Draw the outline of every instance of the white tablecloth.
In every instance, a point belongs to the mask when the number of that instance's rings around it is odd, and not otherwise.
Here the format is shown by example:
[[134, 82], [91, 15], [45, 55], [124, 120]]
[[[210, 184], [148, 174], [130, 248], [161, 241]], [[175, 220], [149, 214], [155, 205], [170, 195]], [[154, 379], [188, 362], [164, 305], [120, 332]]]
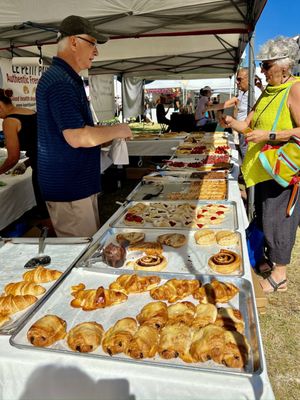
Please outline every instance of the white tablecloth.
[[0, 229], [1, 230], [23, 215], [27, 211], [36, 205], [35, 197], [34, 195], [31, 176], [32, 172], [31, 168], [27, 168], [26, 172], [22, 175], [13, 176], [4, 174], [0, 175], [0, 180], [6, 183], [6, 186], [0, 186]]
[[178, 138], [168, 139], [138, 140], [127, 141], [128, 151], [129, 156], [171, 156], [174, 152], [174, 147], [178, 147], [179, 143], [183, 141], [182, 137]]

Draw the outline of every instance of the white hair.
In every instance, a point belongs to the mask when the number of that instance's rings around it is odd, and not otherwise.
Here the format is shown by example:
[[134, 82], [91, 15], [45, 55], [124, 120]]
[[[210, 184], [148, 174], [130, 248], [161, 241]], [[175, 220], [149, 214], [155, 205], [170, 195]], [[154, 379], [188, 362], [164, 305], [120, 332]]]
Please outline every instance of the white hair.
[[66, 37], [62, 38], [62, 39], [58, 41], [57, 46], [57, 51], [60, 52], [65, 50], [68, 44], [68, 37]]

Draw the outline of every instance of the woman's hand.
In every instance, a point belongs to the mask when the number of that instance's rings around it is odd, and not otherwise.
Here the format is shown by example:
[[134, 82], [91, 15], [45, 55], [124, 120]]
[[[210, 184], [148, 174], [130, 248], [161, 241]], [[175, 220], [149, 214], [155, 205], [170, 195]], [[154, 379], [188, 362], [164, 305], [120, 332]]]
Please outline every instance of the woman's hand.
[[251, 142], [256, 143], [264, 142], [269, 140], [269, 131], [259, 130], [254, 130], [244, 135], [247, 142]]
[[232, 97], [232, 98], [225, 101], [224, 104], [224, 108], [229, 108], [235, 106], [237, 106], [238, 102], [239, 101], [237, 97]]
[[234, 120], [234, 118], [230, 116], [226, 115], [222, 115], [220, 120], [219, 123], [223, 128], [231, 128], [231, 124]]

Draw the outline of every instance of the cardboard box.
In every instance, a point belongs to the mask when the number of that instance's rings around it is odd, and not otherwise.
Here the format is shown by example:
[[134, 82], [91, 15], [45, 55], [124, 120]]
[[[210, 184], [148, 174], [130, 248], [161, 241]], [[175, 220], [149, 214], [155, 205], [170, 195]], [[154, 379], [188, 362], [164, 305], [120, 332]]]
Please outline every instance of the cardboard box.
[[259, 282], [259, 278], [252, 269], [251, 271], [252, 279], [253, 283], [255, 296], [256, 300], [256, 303], [258, 311], [260, 314], [264, 314], [266, 311], [266, 307], [268, 303], [268, 300], [266, 295], [262, 289], [260, 284]]

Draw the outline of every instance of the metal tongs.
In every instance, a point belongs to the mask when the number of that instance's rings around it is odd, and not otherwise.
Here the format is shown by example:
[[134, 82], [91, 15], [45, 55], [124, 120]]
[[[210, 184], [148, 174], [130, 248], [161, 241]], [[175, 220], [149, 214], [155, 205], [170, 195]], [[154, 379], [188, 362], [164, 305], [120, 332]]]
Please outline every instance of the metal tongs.
[[43, 254], [45, 247], [45, 240], [47, 236], [48, 232], [48, 228], [47, 227], [43, 227], [41, 231], [41, 235], [39, 239], [39, 243], [38, 254], [37, 256], [30, 259], [24, 266], [24, 268], [35, 268], [41, 265], [43, 266], [51, 263], [51, 259], [50, 256], [46, 255]]

